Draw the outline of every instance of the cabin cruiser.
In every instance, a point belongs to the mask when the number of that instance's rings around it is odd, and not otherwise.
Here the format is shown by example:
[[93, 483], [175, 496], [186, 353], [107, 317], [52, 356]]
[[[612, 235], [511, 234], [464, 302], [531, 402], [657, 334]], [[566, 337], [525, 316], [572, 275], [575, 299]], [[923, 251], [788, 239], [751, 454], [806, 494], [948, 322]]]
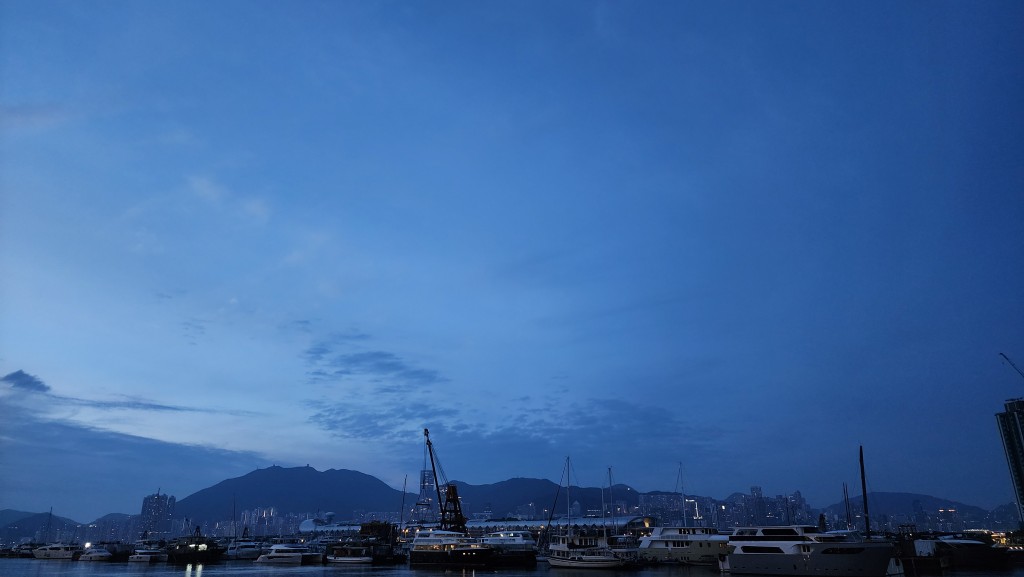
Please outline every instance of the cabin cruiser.
[[794, 576], [865, 577], [885, 577], [895, 550], [892, 543], [884, 541], [858, 540], [847, 534], [824, 533], [818, 527], [793, 525], [777, 527], [738, 527], [729, 538], [730, 552], [720, 557], [720, 570], [734, 574], [779, 575]]
[[72, 544], [55, 543], [42, 546], [33, 550], [33, 557], [37, 559], [51, 559], [72, 560], [77, 559], [82, 555], [83, 550], [80, 546]]
[[268, 551], [262, 554], [256, 559], [255, 563], [297, 565], [304, 564], [318, 564], [322, 562], [323, 558], [321, 553], [311, 551], [308, 546], [297, 543], [278, 543], [272, 545]]
[[652, 563], [679, 563], [693, 565], [713, 565], [718, 562], [720, 556], [728, 553], [728, 536], [719, 533], [717, 529], [705, 527], [676, 527], [655, 527], [650, 535], [642, 536], [639, 541], [638, 554], [641, 561]]

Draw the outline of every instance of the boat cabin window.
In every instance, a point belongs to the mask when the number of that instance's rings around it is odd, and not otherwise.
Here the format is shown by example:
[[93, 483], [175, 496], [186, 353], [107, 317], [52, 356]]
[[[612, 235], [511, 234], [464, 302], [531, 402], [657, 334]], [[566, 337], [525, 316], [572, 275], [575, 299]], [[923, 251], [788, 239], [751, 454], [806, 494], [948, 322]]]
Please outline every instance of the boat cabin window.
[[764, 528], [762, 531], [764, 535], [769, 536], [795, 536], [799, 534], [795, 529], [791, 528]]
[[740, 548], [745, 553], [781, 553], [783, 552], [781, 548], [772, 546], [757, 546], [745, 545]]

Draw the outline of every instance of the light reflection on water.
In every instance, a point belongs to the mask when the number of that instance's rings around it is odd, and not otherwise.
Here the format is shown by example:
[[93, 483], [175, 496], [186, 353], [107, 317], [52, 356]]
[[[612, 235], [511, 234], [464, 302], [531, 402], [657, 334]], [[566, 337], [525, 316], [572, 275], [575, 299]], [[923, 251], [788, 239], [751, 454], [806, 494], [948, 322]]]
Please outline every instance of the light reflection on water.
[[[680, 566], [665, 566], [632, 570], [589, 570], [550, 568], [543, 562], [535, 569], [501, 569], [485, 571], [464, 570], [411, 569], [407, 566], [341, 566], [337, 565], [295, 566], [266, 566], [244, 561], [226, 562], [203, 566], [180, 566], [160, 563], [152, 565], [133, 563], [93, 562], [0, 558], [0, 577], [264, 577], [718, 577], [723, 576], [715, 568]], [[1004, 571], [952, 571], [936, 577], [1024, 577], [1024, 566]]]

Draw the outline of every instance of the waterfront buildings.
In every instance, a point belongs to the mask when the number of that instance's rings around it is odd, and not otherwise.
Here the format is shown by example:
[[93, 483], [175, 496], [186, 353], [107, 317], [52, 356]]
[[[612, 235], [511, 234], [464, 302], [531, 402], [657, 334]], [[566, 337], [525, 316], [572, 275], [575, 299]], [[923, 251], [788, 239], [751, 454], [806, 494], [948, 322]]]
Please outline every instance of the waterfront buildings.
[[1024, 528], [1024, 398], [1006, 400], [1005, 405], [1005, 411], [996, 415], [996, 419], [1003, 444], [1016, 500], [1016, 504], [1021, 525]]
[[140, 528], [151, 534], [165, 534], [171, 531], [176, 500], [174, 496], [170, 496], [165, 494], [161, 495], [159, 489], [157, 493], [144, 498], [140, 518]]

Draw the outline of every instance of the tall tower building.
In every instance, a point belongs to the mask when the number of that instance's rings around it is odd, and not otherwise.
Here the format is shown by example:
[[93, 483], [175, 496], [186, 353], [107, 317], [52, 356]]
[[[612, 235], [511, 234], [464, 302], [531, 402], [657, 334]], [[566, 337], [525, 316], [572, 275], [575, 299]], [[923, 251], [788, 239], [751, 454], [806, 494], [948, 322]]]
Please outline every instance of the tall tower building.
[[1007, 400], [1005, 404], [1005, 412], [996, 414], [996, 418], [1003, 444], [1013, 486], [1021, 527], [1024, 528], [1024, 398]]
[[168, 533], [171, 529], [171, 523], [174, 512], [176, 500], [174, 496], [170, 496], [165, 494], [161, 495], [158, 488], [157, 493], [144, 498], [140, 518], [141, 529], [150, 533]]
[[435, 505], [437, 487], [435, 477], [433, 471], [429, 469], [423, 469], [420, 475], [420, 490], [418, 499], [416, 505], [415, 513], [417, 520], [426, 521], [433, 521], [437, 519], [438, 511], [436, 503]]

